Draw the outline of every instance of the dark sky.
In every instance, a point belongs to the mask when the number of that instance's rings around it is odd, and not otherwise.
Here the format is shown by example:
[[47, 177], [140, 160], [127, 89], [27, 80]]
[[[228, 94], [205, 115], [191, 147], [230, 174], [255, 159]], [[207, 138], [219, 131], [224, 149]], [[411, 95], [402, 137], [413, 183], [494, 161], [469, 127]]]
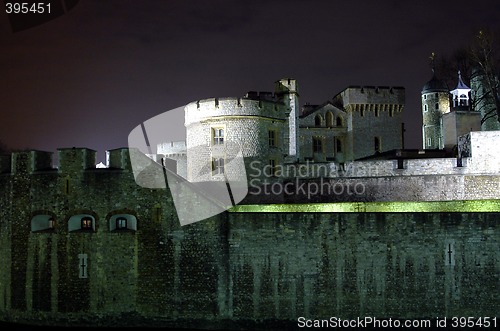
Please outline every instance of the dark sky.
[[420, 90], [430, 78], [429, 53], [448, 54], [471, 41], [475, 32], [485, 26], [499, 30], [500, 0], [464, 1], [432, 0], [400, 1], [273, 0], [269, 1], [187, 0], [81, 0], [79, 4], [67, 14], [37, 27], [13, 33], [4, 10], [0, 11], [0, 141], [8, 147], [17, 149], [26, 148], [54, 151], [62, 147], [87, 147], [98, 151], [98, 161], [104, 160], [104, 150], [127, 146], [128, 133], [142, 122], [154, 116], [196, 100], [211, 97], [242, 96], [249, 90], [272, 91], [276, 80], [290, 77], [299, 80], [300, 103], [322, 103], [349, 85], [377, 85], [404, 86], [406, 90], [406, 104], [404, 120], [407, 126], [407, 148], [419, 148], [421, 143]]

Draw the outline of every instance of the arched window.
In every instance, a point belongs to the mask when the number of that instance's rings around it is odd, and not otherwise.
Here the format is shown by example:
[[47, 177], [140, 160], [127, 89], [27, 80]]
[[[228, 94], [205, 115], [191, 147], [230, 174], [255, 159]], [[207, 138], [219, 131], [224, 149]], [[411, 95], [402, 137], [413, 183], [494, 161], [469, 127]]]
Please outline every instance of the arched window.
[[83, 231], [94, 232], [96, 224], [95, 223], [95, 219], [92, 215], [88, 214], [80, 214], [76, 215], [72, 215], [68, 221], [68, 232], [79, 231]]
[[343, 125], [343, 120], [341, 116], [338, 116], [336, 119], [336, 126], [338, 127], [342, 127]]
[[110, 231], [118, 231], [129, 230], [136, 231], [137, 229], [137, 220], [135, 216], [130, 214], [117, 214], [110, 217], [109, 222]]
[[322, 125], [322, 118], [320, 114], [317, 114], [315, 118], [315, 126], [319, 127], [320, 126]]
[[32, 217], [31, 222], [31, 231], [34, 232], [42, 231], [47, 230], [53, 230], [55, 225], [55, 220], [51, 215], [45, 214], [43, 215], [36, 215]]
[[326, 114], [326, 123], [328, 127], [333, 127], [334, 120], [334, 116], [333, 116], [332, 112], [328, 111]]

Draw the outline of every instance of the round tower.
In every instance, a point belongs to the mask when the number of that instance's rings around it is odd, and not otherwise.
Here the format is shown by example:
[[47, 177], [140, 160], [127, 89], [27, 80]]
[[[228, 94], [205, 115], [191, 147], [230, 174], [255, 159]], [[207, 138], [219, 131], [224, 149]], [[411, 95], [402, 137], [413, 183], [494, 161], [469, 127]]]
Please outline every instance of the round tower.
[[262, 170], [270, 170], [283, 163], [283, 156], [288, 149], [284, 143], [284, 134], [287, 130], [285, 104], [271, 99], [269, 93], [262, 92], [258, 94], [250, 91], [244, 98], [216, 98], [201, 100], [188, 104], [185, 108], [185, 114], [187, 161], [187, 179], [191, 182], [214, 181], [223, 181], [232, 176], [231, 171], [239, 171], [230, 167], [230, 162], [241, 152], [247, 170], [247, 174], [250, 178], [266, 176]]
[[440, 149], [444, 148], [442, 118], [443, 114], [450, 112], [449, 92], [444, 82], [438, 79], [437, 78], [433, 68], [433, 77], [424, 86], [421, 93], [422, 97], [422, 104], [423, 124], [422, 128], [423, 146], [424, 149]]

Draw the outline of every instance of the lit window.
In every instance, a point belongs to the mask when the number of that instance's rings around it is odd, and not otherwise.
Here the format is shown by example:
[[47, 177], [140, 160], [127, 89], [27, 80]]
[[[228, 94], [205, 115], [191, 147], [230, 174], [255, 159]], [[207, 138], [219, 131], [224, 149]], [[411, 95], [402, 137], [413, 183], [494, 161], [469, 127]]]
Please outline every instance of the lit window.
[[127, 229], [127, 219], [123, 217], [120, 217], [116, 219], [116, 229]]
[[50, 230], [54, 230], [55, 226], [55, 222], [54, 218], [50, 215], [46, 214], [37, 214], [39, 215], [34, 215], [31, 220], [31, 231], [33, 232]]
[[224, 174], [224, 159], [222, 158], [213, 158], [212, 161], [212, 173], [213, 175], [217, 175]]
[[84, 230], [91, 230], [93, 229], [92, 224], [92, 218], [88, 217], [83, 217], [81, 220], [81, 229]]
[[322, 142], [321, 138], [313, 138], [313, 152], [316, 153], [323, 153]]
[[271, 147], [275, 147], [276, 145], [276, 131], [272, 130], [269, 130], [268, 135], [269, 146]]
[[220, 145], [224, 144], [224, 129], [222, 128], [213, 128], [212, 130], [213, 140], [213, 144], [216, 145]]

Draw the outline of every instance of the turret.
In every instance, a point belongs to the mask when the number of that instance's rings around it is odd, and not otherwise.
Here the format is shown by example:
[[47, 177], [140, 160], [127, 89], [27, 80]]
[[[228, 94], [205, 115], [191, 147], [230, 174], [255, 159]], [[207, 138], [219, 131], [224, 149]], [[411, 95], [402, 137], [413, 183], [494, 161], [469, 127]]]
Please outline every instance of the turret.
[[471, 90], [463, 81], [461, 76], [461, 72], [458, 70], [458, 81], [457, 86], [454, 90], [450, 91], [452, 98], [452, 104], [453, 110], [470, 110], [470, 99], [469, 94]]
[[423, 125], [422, 129], [423, 145], [423, 149], [440, 149], [444, 148], [442, 118], [443, 114], [450, 112], [449, 101], [449, 91], [445, 84], [437, 78], [433, 68], [433, 77], [424, 86], [421, 93], [422, 97], [422, 103]]

